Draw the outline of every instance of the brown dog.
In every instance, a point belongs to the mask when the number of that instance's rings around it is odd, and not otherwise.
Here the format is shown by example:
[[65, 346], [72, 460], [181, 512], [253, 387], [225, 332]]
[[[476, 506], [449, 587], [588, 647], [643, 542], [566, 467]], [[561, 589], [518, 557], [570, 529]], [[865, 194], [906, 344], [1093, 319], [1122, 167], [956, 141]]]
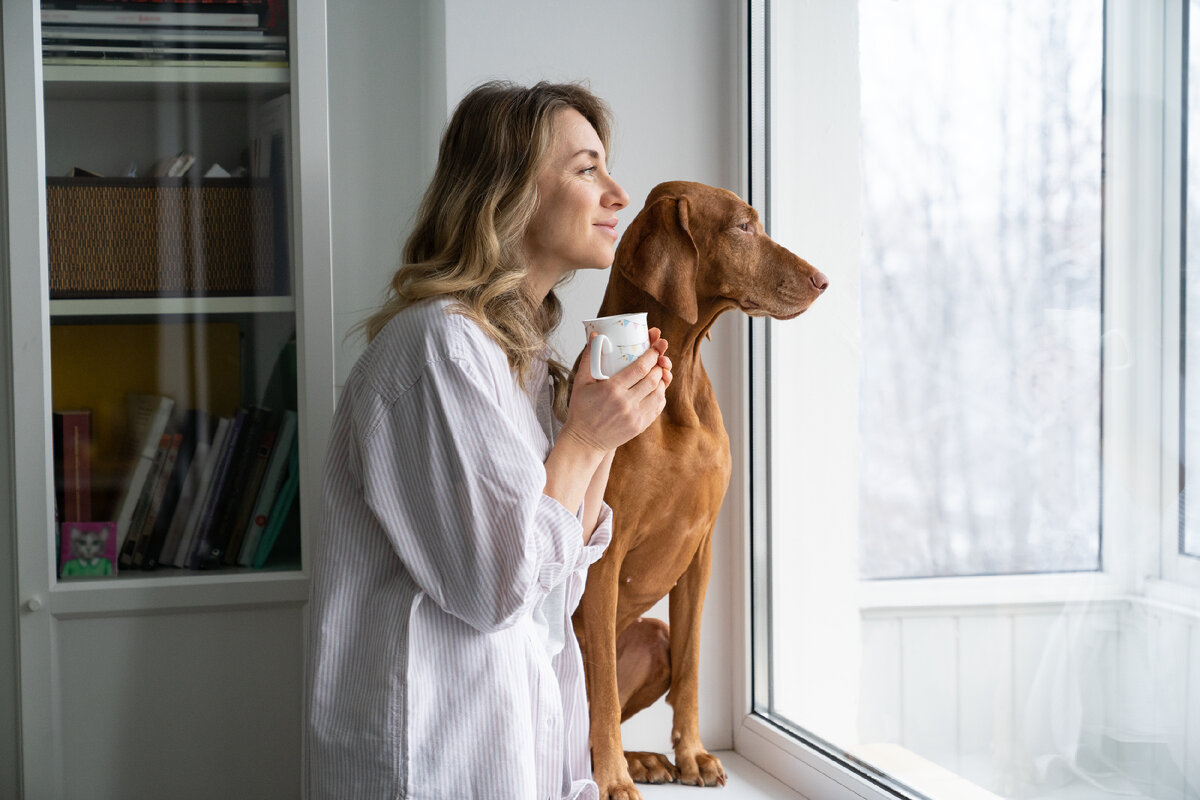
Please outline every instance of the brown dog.
[[[698, 710], [699, 637], [702, 606], [710, 571], [712, 531], [731, 475], [731, 453], [720, 410], [700, 357], [700, 344], [717, 318], [725, 311], [739, 309], [751, 315], [789, 319], [803, 312], [828, 287], [827, 277], [765, 235], [755, 210], [730, 191], [695, 183], [671, 182], [657, 185], [619, 243], [600, 315], [645, 311], [669, 343], [674, 372], [664, 412], [646, 431], [616, 451], [605, 498], [614, 510], [614, 533], [605, 555], [590, 568], [585, 592], [573, 619], [584, 657], [590, 712], [593, 771], [602, 799], [640, 800], [632, 781], [658, 783], [674, 780], [694, 785], [724, 785], [726, 777], [719, 760], [706, 751], [699, 737]], [[664, 694], [673, 708], [674, 766], [663, 754], [622, 752], [620, 723]], [[669, 624], [640, 616], [669, 592]]]

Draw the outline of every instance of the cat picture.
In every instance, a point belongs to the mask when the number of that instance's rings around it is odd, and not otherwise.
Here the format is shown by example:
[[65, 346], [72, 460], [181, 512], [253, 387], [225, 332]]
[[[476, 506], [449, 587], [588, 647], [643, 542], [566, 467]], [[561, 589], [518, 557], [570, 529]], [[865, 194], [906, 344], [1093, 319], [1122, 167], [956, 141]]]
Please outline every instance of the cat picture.
[[62, 564], [60, 574], [61, 578], [94, 577], [111, 577], [117, 573], [116, 532], [116, 522], [67, 522], [62, 524], [60, 555]]

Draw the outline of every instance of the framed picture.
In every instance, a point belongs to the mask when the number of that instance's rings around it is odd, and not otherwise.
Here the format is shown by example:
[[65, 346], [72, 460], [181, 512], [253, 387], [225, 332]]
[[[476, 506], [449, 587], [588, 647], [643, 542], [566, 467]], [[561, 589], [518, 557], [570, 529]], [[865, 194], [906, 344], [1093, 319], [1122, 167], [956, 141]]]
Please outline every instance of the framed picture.
[[116, 576], [117, 571], [117, 522], [63, 522], [60, 531], [60, 578], [104, 577]]

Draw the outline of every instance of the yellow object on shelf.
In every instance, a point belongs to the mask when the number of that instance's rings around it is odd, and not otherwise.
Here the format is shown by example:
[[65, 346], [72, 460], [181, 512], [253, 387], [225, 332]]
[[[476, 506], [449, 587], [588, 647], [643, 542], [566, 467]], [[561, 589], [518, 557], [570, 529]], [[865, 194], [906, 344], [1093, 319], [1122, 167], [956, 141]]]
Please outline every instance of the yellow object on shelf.
[[92, 474], [97, 510], [101, 515], [125, 476], [126, 396], [132, 392], [170, 396], [178, 409], [198, 408], [214, 415], [232, 416], [242, 403], [240, 331], [236, 322], [159, 322], [151, 324], [51, 324], [51, 387], [53, 408], [86, 408], [92, 410]]

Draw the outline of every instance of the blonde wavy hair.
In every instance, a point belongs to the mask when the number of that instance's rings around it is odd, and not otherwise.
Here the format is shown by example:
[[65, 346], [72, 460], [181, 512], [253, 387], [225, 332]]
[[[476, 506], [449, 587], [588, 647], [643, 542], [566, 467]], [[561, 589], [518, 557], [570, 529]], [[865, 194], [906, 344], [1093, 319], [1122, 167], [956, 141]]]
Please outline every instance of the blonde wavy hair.
[[[528, 88], [497, 80], [476, 87], [460, 101], [443, 134], [435, 173], [416, 215], [415, 226], [403, 249], [402, 264], [393, 277], [385, 304], [362, 324], [369, 341], [376, 336], [394, 315], [410, 305], [438, 295], [456, 299], [455, 310], [474, 320], [506, 353], [510, 366], [525, 385], [535, 362], [547, 348], [549, 333], [561, 322], [562, 305], [552, 290], [539, 306], [527, 289], [527, 264], [523, 248], [524, 234], [538, 206], [537, 180], [554, 140], [556, 113], [574, 108], [590, 122], [607, 151], [611, 140], [611, 114], [606, 104], [582, 85], [540, 82]], [[554, 387], [554, 409], [560, 419], [565, 416], [570, 370], [551, 356], [548, 366]]]

